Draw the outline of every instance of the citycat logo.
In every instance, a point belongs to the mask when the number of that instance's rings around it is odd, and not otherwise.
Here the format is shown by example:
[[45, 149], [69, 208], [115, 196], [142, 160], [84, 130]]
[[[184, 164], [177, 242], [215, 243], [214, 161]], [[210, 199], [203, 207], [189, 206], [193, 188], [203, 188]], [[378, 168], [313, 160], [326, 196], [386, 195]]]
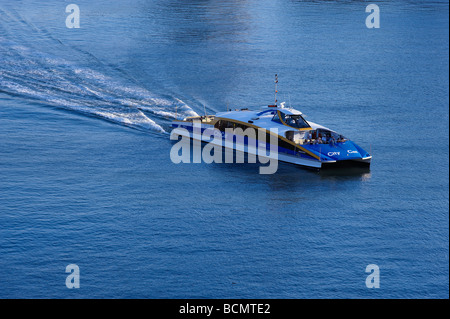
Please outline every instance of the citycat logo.
[[340, 152], [328, 152], [327, 155], [331, 157], [332, 156], [339, 156], [340, 154]]
[[358, 154], [358, 151], [351, 150], [347, 150], [348, 154]]

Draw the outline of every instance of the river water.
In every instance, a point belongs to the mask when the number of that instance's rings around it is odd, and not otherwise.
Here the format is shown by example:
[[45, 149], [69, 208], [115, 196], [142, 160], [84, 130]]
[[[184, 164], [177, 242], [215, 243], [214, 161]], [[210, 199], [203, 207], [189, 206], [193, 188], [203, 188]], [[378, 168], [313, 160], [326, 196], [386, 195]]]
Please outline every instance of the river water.
[[[0, 0], [0, 298], [448, 298], [449, 278], [449, 126], [448, 1], [380, 1], [380, 29], [368, 29], [365, 23], [367, 1], [212, 1], [200, 0], [60, 1]], [[259, 175], [258, 164], [173, 164], [170, 159], [169, 122], [176, 117], [223, 111], [230, 107], [254, 107], [274, 103], [274, 73], [279, 75], [278, 98], [304, 112], [308, 119], [341, 132], [372, 153], [373, 161], [370, 171], [352, 170], [317, 172], [280, 163], [275, 175]], [[72, 263], [80, 268], [80, 289], [67, 289], [65, 268]], [[368, 264], [377, 264], [380, 271], [380, 289], [368, 289], [365, 283]], [[66, 28], [66, 8], [72, 2], [80, 7], [80, 28]]]

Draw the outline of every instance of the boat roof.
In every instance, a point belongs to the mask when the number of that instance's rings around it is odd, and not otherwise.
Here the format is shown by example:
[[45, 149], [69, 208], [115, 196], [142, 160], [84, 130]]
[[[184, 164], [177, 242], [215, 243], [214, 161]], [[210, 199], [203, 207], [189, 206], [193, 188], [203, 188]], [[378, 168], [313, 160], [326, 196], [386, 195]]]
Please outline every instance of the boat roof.
[[[287, 115], [303, 115], [300, 111], [292, 108], [278, 107], [265, 107], [258, 110], [247, 110], [249, 109], [234, 110], [226, 112], [220, 112], [215, 115], [218, 119], [219, 118], [234, 120], [242, 122], [249, 123], [250, 120], [253, 125], [265, 128], [278, 128], [279, 133], [292, 130], [294, 129], [283, 124], [272, 121], [272, 119], [276, 111], [280, 111]], [[309, 121], [307, 121], [312, 129], [322, 129], [331, 130], [325, 127]]]
[[287, 115], [302, 115], [302, 112], [299, 111], [293, 108], [278, 107], [272, 106], [268, 106], [270, 107], [264, 107], [258, 110], [248, 110], [247, 108], [241, 109], [232, 110], [227, 112], [220, 112], [215, 115], [218, 117], [223, 117], [232, 116], [236, 116], [244, 118], [251, 116], [274, 115], [276, 111], [278, 111], [282, 112]]
[[299, 111], [295, 109], [291, 108], [281, 108], [277, 107], [276, 109], [280, 111], [281, 112], [285, 113], [287, 115], [302, 115], [302, 112]]
[[284, 103], [282, 103], [282, 106], [270, 106], [261, 108], [260, 112], [266, 112], [272, 110], [278, 110], [286, 114], [287, 115], [302, 115], [302, 112], [299, 111], [291, 107], [284, 107]]

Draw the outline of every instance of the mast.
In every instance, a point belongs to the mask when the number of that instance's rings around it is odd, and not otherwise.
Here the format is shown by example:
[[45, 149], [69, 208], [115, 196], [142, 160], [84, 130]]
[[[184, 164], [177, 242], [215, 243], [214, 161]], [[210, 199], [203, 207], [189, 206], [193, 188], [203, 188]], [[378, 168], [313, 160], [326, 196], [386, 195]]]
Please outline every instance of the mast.
[[279, 75], [275, 74], [275, 105], [277, 105], [277, 92], [278, 94], [277, 88], [278, 80], [278, 76]]

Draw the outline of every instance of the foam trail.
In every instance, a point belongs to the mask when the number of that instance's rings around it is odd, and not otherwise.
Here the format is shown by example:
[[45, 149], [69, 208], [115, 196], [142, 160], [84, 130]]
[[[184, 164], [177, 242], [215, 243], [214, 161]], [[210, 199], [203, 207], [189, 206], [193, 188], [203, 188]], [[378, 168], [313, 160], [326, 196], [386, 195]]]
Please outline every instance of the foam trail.
[[48, 91], [44, 90], [37, 91], [25, 86], [7, 81], [2, 80], [0, 83], [0, 92], [6, 92], [10, 94], [37, 100], [45, 103], [81, 113], [95, 116], [117, 123], [138, 128], [160, 133], [165, 133], [165, 131], [162, 127], [139, 110], [127, 107], [116, 107], [112, 108], [108, 105], [89, 105], [88, 103], [80, 104], [77, 100], [59, 97], [57, 96], [48, 94]]
[[137, 85], [128, 83], [123, 79], [114, 78], [103, 73], [45, 53], [34, 50], [22, 45], [0, 38], [0, 91], [12, 95], [20, 96], [40, 102], [99, 117], [121, 124], [160, 133], [166, 132], [157, 119], [175, 119], [177, 115], [189, 116], [198, 114], [184, 102], [176, 98], [158, 96], [144, 88]]
[[[7, 9], [1, 7], [0, 12], [0, 92], [32, 100], [42, 104], [46, 104], [105, 119], [117, 123], [154, 132], [161, 133], [165, 132], [163, 125], [167, 124], [167, 120], [173, 119], [179, 116], [189, 116], [197, 114], [194, 110], [181, 100], [169, 95], [156, 94], [128, 79], [125, 72], [107, 66], [90, 53], [71, 46], [67, 46], [42, 27], [38, 27], [29, 21], [13, 8]], [[42, 47], [49, 48], [53, 54], [40, 51]], [[86, 61], [95, 67], [85, 67]], [[70, 56], [67, 60], [64, 56]]]

